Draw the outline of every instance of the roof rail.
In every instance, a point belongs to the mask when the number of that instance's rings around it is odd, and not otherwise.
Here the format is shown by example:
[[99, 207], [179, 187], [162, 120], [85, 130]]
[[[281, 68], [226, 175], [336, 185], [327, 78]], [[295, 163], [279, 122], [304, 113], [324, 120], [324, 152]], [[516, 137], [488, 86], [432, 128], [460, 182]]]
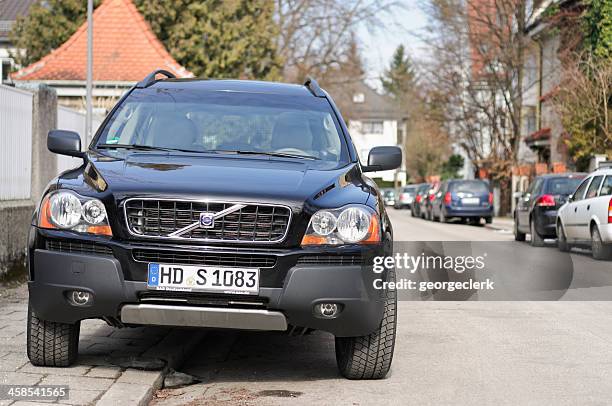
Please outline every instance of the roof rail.
[[601, 161], [603, 162], [599, 162], [598, 167], [597, 169], [612, 168], [612, 161]]
[[320, 87], [317, 81], [313, 78], [309, 76], [306, 80], [304, 84], [315, 97], [326, 97], [325, 93], [324, 92]]
[[148, 75], [141, 81], [137, 83], [135, 87], [138, 88], [146, 88], [148, 87], [157, 81], [156, 77], [158, 74], [165, 75], [167, 79], [168, 78], [176, 78], [176, 76], [172, 73], [166, 70], [160, 69], [154, 71]]

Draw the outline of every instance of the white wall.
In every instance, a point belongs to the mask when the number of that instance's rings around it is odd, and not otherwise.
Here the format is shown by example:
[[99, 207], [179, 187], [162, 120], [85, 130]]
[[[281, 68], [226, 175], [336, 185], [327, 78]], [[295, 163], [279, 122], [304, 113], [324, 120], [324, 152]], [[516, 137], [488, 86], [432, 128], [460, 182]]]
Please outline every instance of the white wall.
[[29, 199], [31, 195], [32, 151], [32, 93], [0, 84], [0, 200], [16, 200]]
[[[396, 120], [366, 120], [369, 121], [383, 121], [383, 134], [370, 134], [362, 132], [362, 121], [352, 119], [349, 123], [349, 131], [354, 144], [362, 164], [366, 166], [369, 152], [373, 147], [380, 146], [397, 146], [397, 134], [398, 124]], [[367, 173], [370, 178], [381, 178], [385, 181], [394, 181], [396, 171], [386, 171]]]

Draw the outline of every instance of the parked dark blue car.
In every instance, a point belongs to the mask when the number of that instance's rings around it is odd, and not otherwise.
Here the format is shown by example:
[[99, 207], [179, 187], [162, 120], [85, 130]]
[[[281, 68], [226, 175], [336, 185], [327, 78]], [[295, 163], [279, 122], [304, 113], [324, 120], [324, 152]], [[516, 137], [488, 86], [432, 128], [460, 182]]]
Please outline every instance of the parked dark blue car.
[[432, 202], [432, 213], [434, 220], [438, 220], [444, 222], [451, 218], [459, 218], [476, 222], [480, 222], [480, 219], [484, 219], [488, 223], [492, 223], [493, 211], [493, 195], [490, 190], [488, 183], [482, 180], [449, 180], [442, 183]]

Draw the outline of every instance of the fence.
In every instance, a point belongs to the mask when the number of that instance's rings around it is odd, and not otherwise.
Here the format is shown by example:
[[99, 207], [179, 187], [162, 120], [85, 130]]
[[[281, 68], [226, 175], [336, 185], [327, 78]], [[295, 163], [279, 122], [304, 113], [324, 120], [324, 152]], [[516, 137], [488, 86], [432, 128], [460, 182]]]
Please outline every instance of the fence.
[[31, 198], [32, 150], [32, 130], [33, 94], [27, 91], [6, 86], [0, 84], [0, 200], [23, 200]]
[[[0, 85], [0, 278], [5, 273], [24, 272], [28, 230], [32, 219], [32, 214], [48, 182], [60, 172], [81, 165], [82, 160], [57, 155], [49, 152], [46, 146], [48, 132], [53, 129], [61, 128], [78, 132], [82, 138], [85, 134], [85, 115], [57, 105], [56, 91], [42, 84], [25, 84], [20, 88], [16, 88]], [[93, 127], [97, 128], [102, 121], [94, 117]]]

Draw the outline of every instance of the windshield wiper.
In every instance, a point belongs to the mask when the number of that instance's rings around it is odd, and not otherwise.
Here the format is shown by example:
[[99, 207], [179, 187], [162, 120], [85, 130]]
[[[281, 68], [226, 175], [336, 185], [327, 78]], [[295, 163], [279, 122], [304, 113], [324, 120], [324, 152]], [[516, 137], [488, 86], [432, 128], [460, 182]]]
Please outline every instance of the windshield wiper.
[[138, 144], [98, 144], [95, 148], [109, 148], [107, 149], [116, 148], [120, 148], [141, 150], [160, 151], [169, 151], [190, 152], [201, 152], [203, 151], [198, 151], [185, 149], [173, 148], [146, 145]]
[[278, 157], [293, 158], [305, 159], [316, 160], [320, 160], [320, 158], [310, 155], [292, 154], [276, 152], [255, 151], [243, 150], [232, 150], [216, 149], [211, 150], [206, 150], [203, 152], [210, 153], [228, 153], [248, 155], [261, 155]]

